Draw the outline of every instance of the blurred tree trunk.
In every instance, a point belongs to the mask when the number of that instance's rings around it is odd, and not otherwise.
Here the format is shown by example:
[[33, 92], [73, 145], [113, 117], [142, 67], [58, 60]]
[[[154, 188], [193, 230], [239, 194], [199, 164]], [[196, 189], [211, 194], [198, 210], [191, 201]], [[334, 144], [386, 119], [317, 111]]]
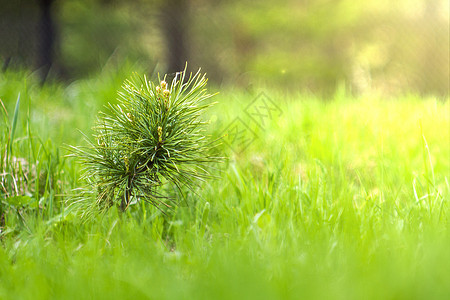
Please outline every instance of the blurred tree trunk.
[[54, 2], [54, 0], [39, 0], [40, 17], [38, 31], [38, 42], [37, 65], [40, 70], [41, 83], [44, 83], [46, 79], [51, 67], [53, 63], [53, 59], [55, 38], [55, 27], [53, 18], [52, 13], [52, 5]]
[[7, 69], [11, 60], [11, 56], [7, 56], [4, 61], [3, 64], [2, 68], [2, 72], [5, 72]]
[[187, 44], [188, 9], [188, 0], [167, 0], [162, 8], [162, 30], [164, 34], [167, 46], [167, 50], [168, 68], [167, 72], [171, 73], [183, 70], [188, 57]]

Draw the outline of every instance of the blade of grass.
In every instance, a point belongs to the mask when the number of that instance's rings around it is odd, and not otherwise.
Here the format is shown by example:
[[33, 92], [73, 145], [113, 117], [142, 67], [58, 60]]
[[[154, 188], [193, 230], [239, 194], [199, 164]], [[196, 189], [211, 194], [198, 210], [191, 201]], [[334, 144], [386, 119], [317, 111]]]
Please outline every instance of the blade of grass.
[[12, 157], [12, 146], [18, 119], [20, 103], [20, 93], [19, 93], [15, 108], [11, 129], [11, 133], [9, 139], [9, 156]]

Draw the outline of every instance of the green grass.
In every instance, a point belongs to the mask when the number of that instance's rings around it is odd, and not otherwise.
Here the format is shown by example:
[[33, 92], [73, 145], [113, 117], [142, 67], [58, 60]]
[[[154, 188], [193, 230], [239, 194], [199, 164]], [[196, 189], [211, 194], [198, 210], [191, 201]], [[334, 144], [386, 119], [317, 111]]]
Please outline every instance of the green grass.
[[[139, 299], [298, 299], [304, 297], [322, 299], [446, 299], [450, 297], [450, 232], [449, 228], [450, 126], [449, 101], [409, 96], [387, 99], [375, 96], [355, 98], [339, 93], [332, 99], [322, 100], [306, 94], [286, 95], [281, 92], [263, 90], [284, 112], [262, 129], [251, 122], [244, 110], [257, 96], [238, 91], [223, 91], [214, 99], [219, 102], [210, 112], [212, 134], [218, 137], [234, 118], [240, 117], [258, 136], [249, 147], [233, 151], [225, 145], [220, 148], [229, 159], [221, 168], [218, 179], [203, 184], [197, 196], [189, 195], [189, 206], [180, 206], [171, 219], [166, 219], [153, 208], [142, 203], [131, 207], [124, 215], [114, 209], [90, 223], [83, 223], [68, 211], [65, 201], [72, 188], [79, 186], [80, 165], [65, 157], [64, 145], [82, 143], [82, 137], [76, 128], [89, 133], [98, 112], [107, 101], [116, 101], [115, 92], [131, 72], [127, 69], [64, 86], [55, 83], [40, 89], [30, 75], [13, 73], [0, 74], [0, 98], [8, 109], [11, 124], [18, 93], [21, 98], [11, 158], [2, 167], [2, 174], [13, 174], [20, 185], [17, 190], [21, 197], [13, 197], [15, 187], [6, 187], [11, 195], [0, 192], [6, 222], [1, 234], [0, 261], [0, 299]], [[9, 144], [7, 126], [2, 122], [0, 154]]]

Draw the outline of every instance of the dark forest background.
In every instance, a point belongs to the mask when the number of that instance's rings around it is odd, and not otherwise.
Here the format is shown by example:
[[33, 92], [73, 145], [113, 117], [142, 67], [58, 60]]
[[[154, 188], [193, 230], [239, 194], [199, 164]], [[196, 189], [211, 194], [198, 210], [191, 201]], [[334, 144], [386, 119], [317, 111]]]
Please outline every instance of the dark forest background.
[[332, 92], [343, 85], [355, 94], [378, 92], [388, 94], [411, 92], [447, 96], [449, 92], [449, 4], [446, 0], [351, 1], [347, 0], [267, 0], [263, 1], [235, 0], [226, 1], [184, 0], [151, 1], [141, 0], [0, 0], [0, 64], [3, 72], [16, 69], [31, 69], [44, 81], [49, 80], [70, 81], [97, 74], [106, 66], [118, 67], [126, 63], [138, 64], [149, 73], [179, 71], [187, 60], [191, 69], [202, 68], [215, 84], [230, 85], [246, 88], [258, 84], [317, 93]]

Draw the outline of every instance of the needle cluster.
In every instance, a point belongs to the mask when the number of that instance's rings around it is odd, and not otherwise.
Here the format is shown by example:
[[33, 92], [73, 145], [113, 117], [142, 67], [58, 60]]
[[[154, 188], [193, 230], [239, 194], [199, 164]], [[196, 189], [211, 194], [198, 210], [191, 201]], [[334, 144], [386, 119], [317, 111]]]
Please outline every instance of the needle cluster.
[[147, 201], [163, 211], [171, 208], [179, 201], [162, 193], [160, 187], [168, 182], [181, 192], [185, 186], [192, 190], [199, 182], [212, 176], [207, 170], [209, 164], [221, 160], [210, 153], [216, 142], [211, 141], [205, 134], [206, 121], [202, 118], [206, 109], [213, 104], [208, 100], [212, 95], [207, 93], [205, 87], [207, 83], [206, 77], [198, 72], [187, 77], [186, 70], [177, 74], [170, 84], [163, 79], [156, 84], [142, 77], [136, 75], [130, 80], [125, 81], [119, 94], [119, 104], [108, 106], [110, 112], [100, 113], [94, 131], [94, 141], [88, 141], [88, 147], [74, 147], [76, 156], [82, 161], [84, 168], [84, 177], [88, 183], [88, 189], [96, 194], [96, 205], [101, 209], [107, 209], [113, 205], [118, 205], [124, 212], [133, 201]]

